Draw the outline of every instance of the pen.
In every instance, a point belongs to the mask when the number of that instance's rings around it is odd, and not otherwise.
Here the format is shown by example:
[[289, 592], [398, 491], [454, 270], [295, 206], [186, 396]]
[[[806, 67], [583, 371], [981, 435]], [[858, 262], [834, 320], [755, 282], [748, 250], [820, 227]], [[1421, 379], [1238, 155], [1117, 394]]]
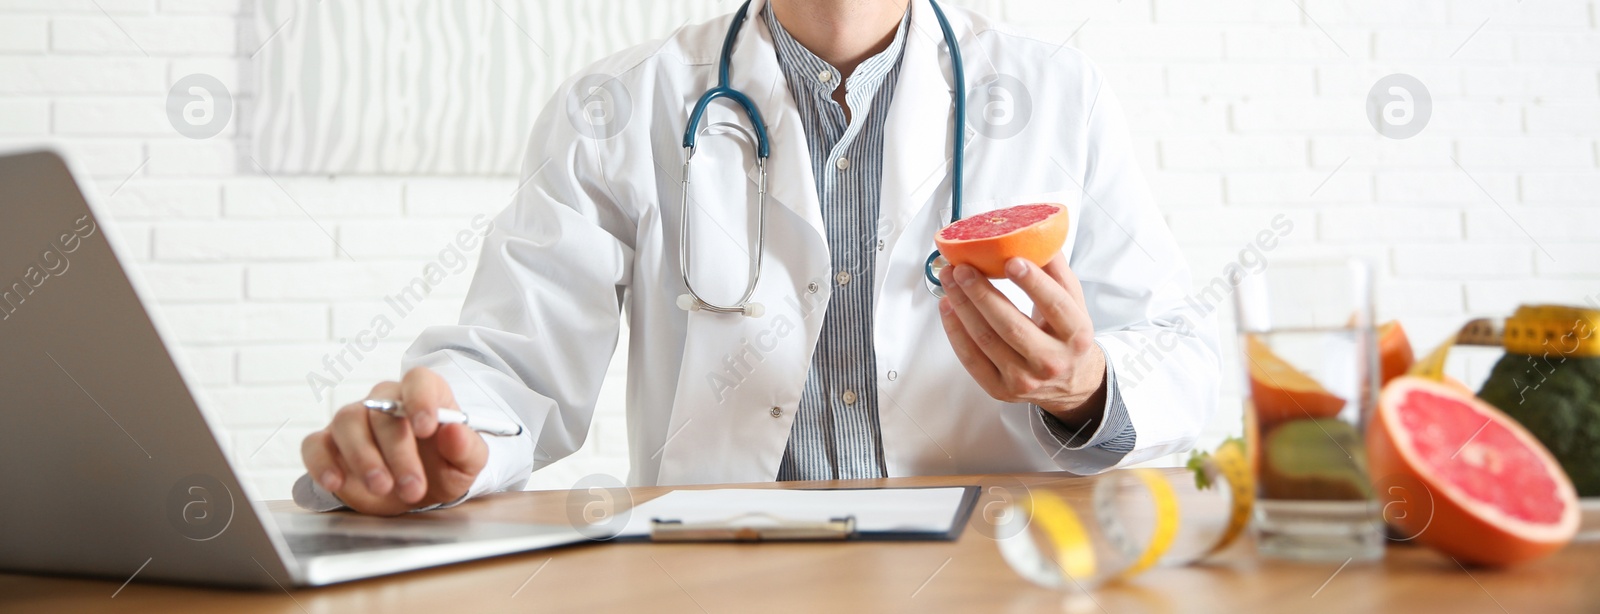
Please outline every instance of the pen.
[[[469, 416], [461, 411], [441, 408], [437, 410], [437, 421], [441, 424], [463, 424], [477, 432], [498, 436], [516, 436], [522, 434], [523, 430], [521, 426], [507, 420], [478, 416]], [[397, 417], [406, 416], [399, 401], [385, 399], [368, 399], [361, 404], [368, 409]]]

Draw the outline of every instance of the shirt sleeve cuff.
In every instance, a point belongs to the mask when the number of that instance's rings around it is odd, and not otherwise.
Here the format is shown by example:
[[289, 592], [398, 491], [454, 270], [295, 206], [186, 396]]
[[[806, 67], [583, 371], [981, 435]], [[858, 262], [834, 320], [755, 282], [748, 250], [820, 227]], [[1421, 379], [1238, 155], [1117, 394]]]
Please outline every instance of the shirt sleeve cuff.
[[1107, 354], [1105, 362], [1106, 368], [1105, 379], [1107, 386], [1106, 402], [1099, 417], [1093, 418], [1077, 429], [1071, 428], [1052, 414], [1037, 406], [1033, 406], [1048, 431], [1061, 447], [1069, 451], [1078, 451], [1090, 448], [1095, 448], [1108, 452], [1125, 455], [1133, 450], [1136, 435], [1134, 427], [1120, 393], [1112, 362]]

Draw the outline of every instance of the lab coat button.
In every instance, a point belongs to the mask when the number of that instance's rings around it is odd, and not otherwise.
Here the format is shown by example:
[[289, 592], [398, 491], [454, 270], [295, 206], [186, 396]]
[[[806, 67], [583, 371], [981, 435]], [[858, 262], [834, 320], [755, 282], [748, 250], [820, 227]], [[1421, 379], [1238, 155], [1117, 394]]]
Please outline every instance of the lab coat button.
[[848, 158], [844, 157], [839, 157], [836, 162], [836, 168], [841, 171], [847, 170], [850, 165]]
[[782, 408], [775, 406], [770, 409], [769, 413], [773, 418], [777, 418], [781, 417], [782, 413]]
[[807, 288], [808, 293], [815, 293], [819, 290], [819, 286], [816, 282], [808, 283]]
[[853, 405], [857, 399], [857, 395], [851, 390], [846, 390], [841, 396], [843, 402], [847, 405]]
[[837, 273], [836, 278], [837, 283], [842, 286], [848, 284], [852, 276], [846, 271], [841, 271]]
[[886, 376], [889, 381], [895, 381], [898, 375], [896, 370], [891, 370], [887, 372]]
[[883, 251], [885, 244], [885, 240], [879, 239], [876, 244], [877, 251]]

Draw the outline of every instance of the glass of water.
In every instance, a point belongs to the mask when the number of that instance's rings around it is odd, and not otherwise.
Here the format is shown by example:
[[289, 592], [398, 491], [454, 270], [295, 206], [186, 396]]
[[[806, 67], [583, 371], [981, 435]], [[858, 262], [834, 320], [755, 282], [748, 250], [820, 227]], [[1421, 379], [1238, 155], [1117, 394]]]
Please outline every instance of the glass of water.
[[1332, 259], [1314, 261], [1274, 262], [1260, 272], [1242, 276], [1235, 285], [1236, 318], [1244, 377], [1245, 408], [1257, 487], [1254, 525], [1259, 553], [1269, 557], [1313, 561], [1375, 560], [1382, 557], [1384, 540], [1378, 509], [1369, 480], [1363, 429], [1375, 408], [1380, 379], [1373, 317], [1371, 269], [1358, 259]]

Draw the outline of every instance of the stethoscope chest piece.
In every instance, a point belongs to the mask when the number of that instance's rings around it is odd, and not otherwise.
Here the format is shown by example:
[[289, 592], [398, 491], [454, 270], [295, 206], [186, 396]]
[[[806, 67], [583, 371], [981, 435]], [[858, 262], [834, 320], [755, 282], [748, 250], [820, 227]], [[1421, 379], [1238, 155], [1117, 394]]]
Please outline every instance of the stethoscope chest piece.
[[938, 252], [934, 252], [930, 257], [925, 267], [926, 272], [924, 280], [928, 290], [934, 297], [942, 299], [947, 295], [939, 280], [942, 272], [948, 265], [948, 261]]

